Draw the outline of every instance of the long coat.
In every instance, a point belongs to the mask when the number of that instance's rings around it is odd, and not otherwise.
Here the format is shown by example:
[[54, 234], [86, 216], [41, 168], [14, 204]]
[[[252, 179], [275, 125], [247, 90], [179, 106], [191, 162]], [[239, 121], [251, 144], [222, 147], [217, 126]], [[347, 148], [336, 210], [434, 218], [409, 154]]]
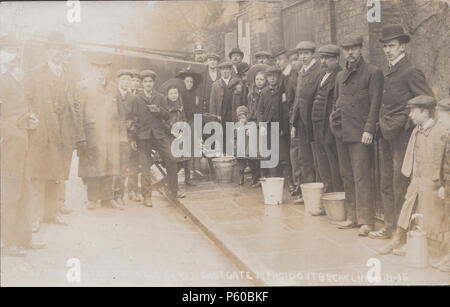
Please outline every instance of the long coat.
[[322, 142], [325, 144], [335, 144], [334, 136], [331, 131], [329, 120], [330, 115], [333, 109], [334, 100], [334, 90], [336, 77], [338, 73], [342, 70], [340, 66], [337, 67], [327, 78], [321, 86], [320, 82], [325, 74], [325, 72], [323, 72], [320, 78], [312, 108], [312, 121], [315, 122], [314, 127], [321, 127], [319, 132], [322, 138]]
[[80, 119], [83, 130], [83, 138], [87, 143], [87, 152], [80, 155], [79, 164], [79, 176], [85, 178], [120, 175], [120, 122], [118, 101], [116, 97], [117, 85], [107, 81], [105, 86], [94, 79], [87, 79], [78, 83], [76, 99], [80, 105]]
[[132, 126], [131, 122], [133, 121], [132, 115], [134, 99], [134, 95], [130, 92], [126, 92], [123, 96], [118, 88], [117, 90], [116, 99], [118, 106], [119, 115], [120, 121], [120, 142], [126, 142], [130, 141], [133, 137], [132, 130], [131, 131]]
[[348, 65], [337, 75], [335, 87], [335, 96], [336, 100], [335, 107], [330, 119], [332, 122], [333, 132], [337, 137], [342, 138], [343, 142], [361, 142], [363, 132], [368, 132], [374, 135], [379, 116], [379, 110], [383, 93], [384, 76], [381, 70], [375, 66], [368, 63], [361, 57], [359, 61], [353, 67], [349, 68]]
[[309, 142], [313, 141], [313, 134], [311, 116], [313, 101], [318, 84], [323, 70], [321, 68], [320, 61], [316, 61], [306, 72], [298, 72], [296, 91], [295, 94], [295, 99], [290, 121], [292, 126], [297, 128], [296, 133], [297, 135], [301, 123], [306, 129]]
[[[219, 79], [213, 83], [211, 93], [209, 108], [209, 113], [223, 117], [222, 110], [223, 101], [224, 93], [224, 88], [228, 86], [226, 84], [223, 79]], [[232, 107], [232, 121], [236, 123], [237, 119], [236, 110], [238, 106], [242, 105], [242, 96], [243, 95], [242, 88], [242, 84], [240, 80], [236, 77], [231, 77], [230, 82], [229, 80], [228, 88], [232, 90], [232, 99], [231, 103]]]
[[433, 96], [432, 91], [426, 81], [425, 76], [421, 70], [412, 66], [407, 57], [405, 56], [390, 70], [385, 73], [384, 86], [384, 90], [380, 112], [379, 125], [384, 138], [390, 140], [395, 140], [402, 130], [412, 130], [412, 123], [408, 116], [408, 109], [406, 107], [407, 102], [414, 97], [421, 95]]
[[69, 174], [73, 151], [75, 147], [75, 143], [80, 140], [81, 130], [78, 120], [79, 105], [74, 100], [74, 82], [65, 68], [59, 78], [52, 73], [47, 63], [33, 70], [25, 82], [27, 95], [30, 103], [30, 111], [36, 114], [39, 121], [37, 128], [30, 134], [30, 149], [29, 158], [30, 176], [34, 178], [48, 180], [67, 180]]
[[209, 73], [209, 71], [206, 72], [206, 76], [204, 84], [204, 92], [202, 96], [202, 103], [203, 103], [202, 107], [204, 112], [208, 112], [209, 110], [209, 100], [211, 95], [212, 87], [213, 83], [221, 78], [219, 70], [217, 68], [217, 76], [215, 80], [212, 79]]
[[28, 204], [27, 200], [24, 196], [28, 195], [29, 185], [28, 173], [26, 167], [26, 161], [28, 150], [28, 123], [27, 114], [29, 110], [28, 102], [22, 84], [13, 77], [8, 71], [0, 75], [0, 99], [1, 121], [1, 200], [2, 213], [1, 218], [2, 240], [5, 245], [12, 242], [17, 244], [22, 243], [28, 244], [31, 239], [31, 231], [28, 221]]
[[441, 185], [440, 179], [441, 171], [441, 165], [444, 154], [446, 139], [450, 128], [448, 124], [438, 121], [434, 121], [431, 127], [421, 132], [417, 126], [413, 131], [406, 152], [402, 168], [403, 175], [410, 178], [411, 182], [408, 188], [399, 218], [397, 226], [408, 229], [411, 216], [414, 210], [414, 206], [417, 200], [416, 213], [422, 213], [424, 217], [419, 223], [429, 235], [436, 235], [448, 231], [449, 227], [446, 218], [444, 201], [438, 197], [438, 191]]

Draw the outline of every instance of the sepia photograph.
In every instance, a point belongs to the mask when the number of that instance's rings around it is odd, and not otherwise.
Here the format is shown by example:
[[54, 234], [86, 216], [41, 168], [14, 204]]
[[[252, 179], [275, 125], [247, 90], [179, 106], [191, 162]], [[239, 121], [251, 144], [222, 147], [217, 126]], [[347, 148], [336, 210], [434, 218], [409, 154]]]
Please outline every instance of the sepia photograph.
[[450, 0], [174, 0], [164, 1], [0, 1], [1, 287], [164, 287], [185, 289], [171, 296], [176, 303], [210, 303], [275, 302], [275, 286], [450, 286]]

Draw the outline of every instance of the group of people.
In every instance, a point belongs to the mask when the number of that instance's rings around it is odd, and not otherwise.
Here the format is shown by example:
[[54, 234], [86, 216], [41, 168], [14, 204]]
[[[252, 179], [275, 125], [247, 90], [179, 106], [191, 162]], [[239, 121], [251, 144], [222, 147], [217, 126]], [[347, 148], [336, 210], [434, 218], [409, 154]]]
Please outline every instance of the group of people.
[[[71, 212], [65, 205], [65, 182], [68, 178], [74, 148], [79, 156], [79, 174], [87, 188], [88, 210], [104, 205], [123, 210], [126, 187], [130, 199], [142, 201], [145, 206], [152, 207], [152, 187], [154, 180], [151, 168], [157, 154], [167, 173], [163, 191], [169, 199], [186, 197], [178, 188], [178, 172], [183, 167], [186, 185], [196, 185], [191, 176], [193, 157], [174, 157], [171, 148], [172, 141], [181, 136], [170, 129], [175, 122], [185, 121], [192, 127], [195, 113], [208, 114], [223, 125], [223, 143], [237, 134], [227, 135], [226, 122], [267, 123], [266, 128], [259, 128], [259, 134], [271, 137], [273, 128], [278, 126], [279, 164], [272, 168], [261, 168], [260, 157], [238, 157], [239, 185], [245, 184], [245, 172], [249, 169], [252, 175], [252, 187], [259, 187], [260, 176], [284, 177], [292, 196], [302, 201], [300, 184], [319, 181], [324, 182], [324, 192], [345, 191], [346, 220], [337, 224], [338, 229], [359, 228], [358, 235], [378, 239], [394, 239], [378, 251], [382, 254], [394, 253], [402, 256], [412, 213], [422, 213], [424, 218], [417, 221], [429, 234], [448, 235], [448, 180], [450, 156], [448, 112], [450, 108], [449, 99], [440, 101], [438, 105], [422, 71], [411, 64], [405, 53], [410, 37], [399, 24], [383, 27], [381, 41], [389, 65], [385, 72], [365, 60], [362, 55], [363, 37], [345, 38], [340, 45], [329, 44], [316, 48], [315, 42], [303, 41], [290, 51], [281, 46], [255, 53], [256, 63], [251, 66], [243, 61], [244, 53], [237, 47], [228, 53], [229, 61], [222, 61], [219, 55], [196, 49], [195, 60], [209, 66], [204, 77], [190, 70], [183, 70], [156, 90], [157, 73], [149, 69], [140, 70], [123, 68], [115, 72], [116, 81], [108, 80], [112, 61], [104, 55], [90, 57], [92, 71], [88, 79], [76, 83], [65, 63], [67, 44], [62, 33], [51, 33], [46, 44], [47, 61], [24, 77], [19, 70], [18, 42], [8, 35], [0, 40], [1, 71], [0, 82], [2, 127], [2, 192], [2, 227], [2, 253], [23, 256], [25, 248], [43, 248], [45, 244], [32, 240], [31, 231], [37, 232], [42, 221], [63, 225], [68, 224], [62, 215]], [[374, 193], [374, 142], [379, 142], [381, 198], [384, 208], [384, 227], [375, 230]], [[448, 271], [448, 255], [436, 267]], [[204, 92], [200, 95], [195, 91], [203, 81]], [[141, 176], [140, 191], [138, 187], [138, 172]]]
[[[283, 176], [292, 195], [301, 199], [300, 184], [319, 181], [324, 182], [324, 192], [345, 192], [346, 221], [336, 223], [339, 229], [359, 228], [358, 235], [378, 239], [393, 239], [377, 252], [381, 254], [405, 255], [406, 234], [412, 225], [419, 224], [429, 235], [446, 238], [444, 244], [449, 250], [448, 233], [449, 228], [448, 177], [449, 118], [450, 99], [437, 102], [423, 72], [409, 61], [406, 51], [410, 38], [401, 25], [384, 26], [380, 40], [388, 63], [385, 71], [367, 62], [362, 56], [363, 38], [358, 36], [345, 38], [340, 45], [327, 44], [317, 49], [313, 41], [301, 41], [292, 51], [281, 47], [273, 48], [272, 53], [264, 51], [255, 53], [256, 63], [251, 67], [242, 61], [244, 54], [240, 49], [232, 49], [229, 54], [230, 61], [217, 65], [220, 76], [212, 83], [208, 112], [215, 114], [223, 124], [228, 121], [268, 123], [267, 130], [260, 128], [259, 134], [270, 135], [271, 124], [277, 123], [279, 127], [279, 165], [271, 169], [260, 169], [260, 163], [253, 157], [238, 160], [240, 175], [239, 183], [244, 185], [244, 172], [247, 166], [252, 170], [253, 186], [258, 187], [259, 176]], [[375, 176], [374, 145], [378, 141], [381, 199], [384, 211], [384, 227], [375, 230]], [[448, 272], [449, 260], [447, 255], [436, 267]], [[218, 63], [206, 56], [210, 76]], [[414, 212], [424, 215], [420, 220], [410, 221]], [[346, 66], [340, 67], [342, 56]]]

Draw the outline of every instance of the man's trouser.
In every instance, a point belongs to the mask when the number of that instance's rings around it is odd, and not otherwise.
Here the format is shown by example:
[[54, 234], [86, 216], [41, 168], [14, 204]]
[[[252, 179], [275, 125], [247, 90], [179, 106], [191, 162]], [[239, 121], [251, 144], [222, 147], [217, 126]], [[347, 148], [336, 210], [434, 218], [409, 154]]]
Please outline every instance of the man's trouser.
[[[4, 248], [5, 247], [13, 245], [20, 246], [27, 246], [30, 242], [32, 238], [30, 215], [31, 214], [30, 201], [30, 182], [24, 178], [9, 178], [6, 176], [2, 176], [1, 181], [1, 240]], [[22, 179], [22, 183], [18, 182]]]
[[113, 176], [104, 176], [100, 177], [96, 177], [84, 178], [87, 186], [87, 193], [88, 201], [93, 201], [104, 200], [102, 201], [110, 200], [114, 198], [113, 184], [114, 178]]
[[125, 181], [127, 177], [127, 172], [129, 164], [131, 152], [130, 142], [121, 142], [120, 147], [120, 175], [114, 177], [114, 199], [123, 198], [124, 194], [125, 186]]
[[381, 197], [384, 208], [384, 219], [385, 227], [392, 231], [395, 230], [400, 211], [404, 202], [404, 198], [408, 187], [409, 180], [401, 172], [404, 157], [409, 140], [410, 132], [406, 131], [403, 131], [399, 136], [392, 140], [387, 140], [382, 137], [379, 140], [380, 168], [380, 187]]
[[140, 170], [139, 161], [139, 156], [138, 151], [131, 150], [129, 164], [128, 180], [127, 184], [127, 188], [128, 192], [133, 192], [137, 193], [139, 192], [138, 183], [138, 178]]
[[314, 142], [313, 143], [315, 155], [316, 155], [318, 170], [321, 179], [325, 186], [324, 190], [327, 192], [334, 192], [343, 191], [343, 185], [339, 169], [339, 165], [338, 161], [337, 150], [335, 144], [324, 144], [323, 139], [321, 133], [322, 126], [321, 122], [313, 123]]
[[315, 177], [314, 158], [311, 143], [308, 142], [308, 137], [306, 128], [301, 121], [296, 128], [296, 133], [295, 138], [291, 139], [291, 161], [293, 172], [294, 178], [300, 174], [298, 185], [315, 181]]
[[372, 172], [373, 160], [373, 145], [365, 145], [361, 143], [354, 142], [348, 143], [343, 143], [341, 139], [336, 138], [337, 147], [339, 160], [340, 170], [344, 185], [345, 196], [345, 206], [347, 215], [347, 219], [357, 224], [374, 225], [373, 188]]
[[31, 180], [32, 196], [32, 221], [37, 221], [41, 222], [44, 219], [51, 219], [57, 216], [59, 211], [59, 201], [62, 181], [39, 179], [33, 178]]
[[152, 160], [150, 155], [152, 150], [156, 150], [162, 159], [167, 172], [167, 179], [169, 192], [175, 195], [178, 190], [177, 161], [173, 156], [171, 150], [171, 144], [169, 138], [155, 139], [152, 135], [151, 139], [142, 140], [138, 140], [137, 143], [139, 154], [139, 160], [142, 168], [141, 187], [144, 198], [150, 198], [152, 194], [152, 176], [151, 172]]

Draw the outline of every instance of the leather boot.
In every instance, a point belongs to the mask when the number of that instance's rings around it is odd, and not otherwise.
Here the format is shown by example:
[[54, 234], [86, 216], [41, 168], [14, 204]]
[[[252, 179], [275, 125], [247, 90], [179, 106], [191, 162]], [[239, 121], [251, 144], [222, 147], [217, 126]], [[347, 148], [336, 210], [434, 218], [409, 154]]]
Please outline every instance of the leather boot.
[[397, 227], [397, 229], [395, 233], [392, 241], [388, 244], [377, 250], [377, 251], [380, 255], [384, 255], [392, 253], [394, 250], [399, 248], [403, 246], [406, 242], [406, 239], [407, 231], [399, 227]]

